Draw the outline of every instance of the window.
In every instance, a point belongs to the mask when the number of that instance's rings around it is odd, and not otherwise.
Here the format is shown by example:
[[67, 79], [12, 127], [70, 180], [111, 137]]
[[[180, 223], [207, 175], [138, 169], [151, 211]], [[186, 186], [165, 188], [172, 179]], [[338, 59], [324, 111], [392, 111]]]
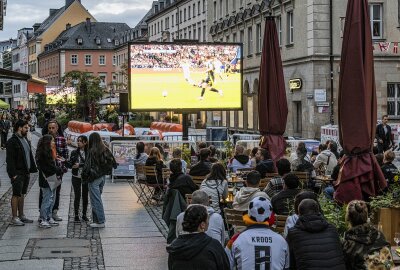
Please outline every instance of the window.
[[256, 29], [256, 36], [257, 40], [256, 45], [256, 52], [261, 52], [262, 44], [262, 33], [261, 24], [257, 24]]
[[240, 0], [239, 2], [239, 6], [242, 7], [243, 5], [243, 0]]
[[233, 0], [232, 3], [232, 8], [234, 12], [236, 9], [236, 0]]
[[198, 39], [200, 42], [201, 38], [201, 27], [198, 27]]
[[294, 28], [293, 15], [293, 11], [289, 11], [287, 14], [287, 44], [289, 45], [294, 43]]
[[117, 61], [116, 56], [117, 55], [113, 55], [113, 66], [117, 65], [116, 64], [116, 59]]
[[78, 55], [71, 55], [71, 65], [77, 65], [78, 63]]
[[161, 22], [161, 33], [164, 29], [163, 28], [163, 19]]
[[207, 29], [206, 31], [206, 27], [207, 26], [203, 25], [203, 41], [204, 41], [208, 40], [206, 38]]
[[230, 36], [228, 36], [230, 35], [226, 36], [226, 42], [229, 43], [230, 41]]
[[229, 13], [229, 0], [226, 0], [225, 3], [225, 15], [228, 15]]
[[233, 33], [232, 41], [235, 43], [236, 41], [237, 43], [237, 33]]
[[191, 8], [192, 7], [188, 6], [188, 20], [192, 19], [191, 18]]
[[219, 0], [219, 15], [221, 19], [223, 15], [223, 1], [221, 0]]
[[174, 26], [174, 15], [172, 15], [171, 20], [172, 29]]
[[160, 22], [157, 22], [157, 33], [161, 32], [160, 31]]
[[106, 79], [107, 75], [106, 73], [99, 73], [98, 76], [100, 80], [100, 86], [102, 87], [106, 87], [106, 83], [107, 83]]
[[370, 14], [371, 25], [372, 37], [374, 39], [382, 39], [383, 37], [382, 33], [383, 31], [383, 21], [382, 4], [371, 4], [370, 6], [369, 4]]
[[180, 17], [179, 20], [181, 24], [182, 22], [182, 9], [180, 12]]
[[198, 1], [198, 15], [200, 15], [200, 1]]
[[213, 6], [214, 8], [213, 9], [214, 21], [218, 20], [217, 19], [217, 5], [216, 1], [213, 2]]
[[387, 86], [387, 112], [388, 116], [395, 117], [393, 116], [400, 117], [400, 83], [388, 83]]
[[249, 27], [248, 30], [248, 41], [247, 39], [248, 45], [248, 50], [247, 54], [250, 55], [253, 53], [253, 42], [252, 27]]
[[186, 8], [184, 8], [184, 21], [186, 21]]
[[92, 55], [85, 55], [85, 65], [92, 65]]
[[192, 16], [195, 17], [196, 15], [196, 7], [195, 9], [196, 5], [197, 4], [193, 3], [193, 7], [192, 12], [193, 12]]
[[99, 58], [99, 65], [105, 65], [106, 64], [106, 60], [105, 55], [100, 55]]
[[277, 30], [278, 36], [278, 40], [280, 47], [282, 44], [282, 23], [281, 16], [277, 16], [276, 19]]
[[204, 14], [206, 11], [206, 0], [203, 0], [203, 4], [202, 11]]
[[165, 18], [165, 28], [166, 30], [169, 29], [169, 17]]

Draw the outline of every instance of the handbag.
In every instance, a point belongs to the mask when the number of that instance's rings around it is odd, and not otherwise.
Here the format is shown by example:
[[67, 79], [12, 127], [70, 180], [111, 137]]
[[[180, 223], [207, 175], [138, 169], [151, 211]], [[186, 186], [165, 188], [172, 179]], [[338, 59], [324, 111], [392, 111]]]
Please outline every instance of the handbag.
[[47, 177], [42, 173], [43, 177], [45, 178], [48, 183], [49, 186], [52, 191], [58, 187], [62, 182], [61, 178], [59, 177], [55, 174], [51, 175]]

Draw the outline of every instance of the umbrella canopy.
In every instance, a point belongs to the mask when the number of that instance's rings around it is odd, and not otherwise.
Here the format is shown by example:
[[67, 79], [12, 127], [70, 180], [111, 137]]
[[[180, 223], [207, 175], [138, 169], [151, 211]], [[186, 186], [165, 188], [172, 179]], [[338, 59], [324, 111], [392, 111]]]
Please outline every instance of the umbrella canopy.
[[0, 109], [9, 109], [10, 107], [10, 105], [4, 101], [0, 99]]
[[286, 126], [288, 110], [283, 72], [282, 63], [276, 27], [274, 17], [267, 17], [266, 19], [262, 53], [259, 80], [258, 104], [259, 112], [259, 130], [262, 136], [260, 146], [267, 149], [270, 153], [272, 159], [276, 161], [285, 154], [286, 144], [283, 136]]
[[366, 199], [370, 196], [375, 196], [386, 186], [386, 182], [372, 151], [376, 123], [377, 113], [373, 55], [371, 31], [367, 0], [349, 0], [348, 2], [342, 49], [339, 90], [339, 132], [340, 142], [345, 152], [345, 157], [342, 163], [341, 172], [336, 186], [335, 199], [340, 202], [345, 203], [355, 199]]

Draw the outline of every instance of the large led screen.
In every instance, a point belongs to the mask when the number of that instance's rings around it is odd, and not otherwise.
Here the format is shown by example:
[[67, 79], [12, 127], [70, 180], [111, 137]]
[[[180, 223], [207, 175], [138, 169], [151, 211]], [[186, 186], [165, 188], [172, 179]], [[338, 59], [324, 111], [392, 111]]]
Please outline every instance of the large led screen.
[[68, 87], [56, 86], [54, 87], [46, 87], [46, 104], [50, 105], [63, 104], [76, 104], [76, 89], [73, 87]]
[[130, 44], [129, 64], [130, 102], [130, 109], [136, 111], [159, 111], [171, 110], [180, 111], [238, 109], [242, 109], [242, 91], [241, 44], [235, 44], [151, 44]]

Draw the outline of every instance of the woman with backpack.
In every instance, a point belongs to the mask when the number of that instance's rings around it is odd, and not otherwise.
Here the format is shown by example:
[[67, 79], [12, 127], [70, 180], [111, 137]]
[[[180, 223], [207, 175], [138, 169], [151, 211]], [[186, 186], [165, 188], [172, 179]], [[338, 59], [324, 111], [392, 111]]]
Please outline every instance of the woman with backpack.
[[101, 196], [105, 182], [105, 176], [111, 174], [113, 168], [117, 168], [117, 164], [111, 151], [106, 147], [98, 133], [94, 132], [89, 137], [89, 145], [88, 154], [86, 158], [82, 173], [82, 180], [87, 181], [90, 194], [90, 198], [92, 207], [93, 222], [89, 226], [93, 228], [105, 228], [105, 218], [104, 209]]

